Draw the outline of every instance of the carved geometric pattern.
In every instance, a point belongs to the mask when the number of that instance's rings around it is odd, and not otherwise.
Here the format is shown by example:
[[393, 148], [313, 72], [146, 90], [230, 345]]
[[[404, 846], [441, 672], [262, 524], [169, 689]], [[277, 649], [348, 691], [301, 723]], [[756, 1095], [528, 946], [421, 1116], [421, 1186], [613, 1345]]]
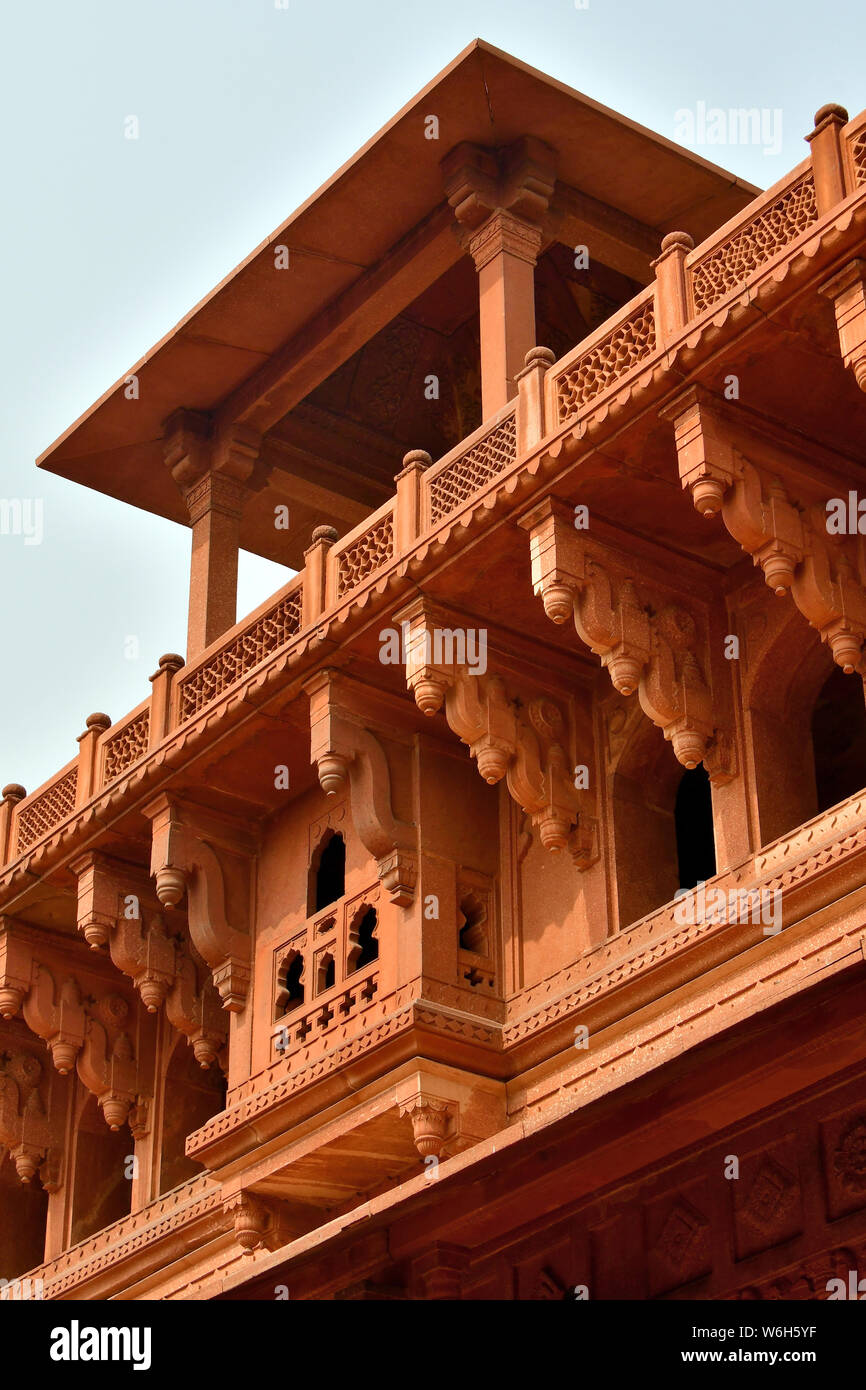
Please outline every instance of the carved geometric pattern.
[[389, 512], [346, 550], [338, 555], [337, 597], [342, 597], [379, 569], [393, 556], [393, 517]]
[[866, 183], [866, 130], [863, 130], [852, 142], [851, 152], [855, 170], [855, 177], [858, 184]]
[[620, 322], [599, 342], [567, 368], [556, 380], [558, 420], [562, 423], [580, 410], [584, 405], [609, 387], [628, 371], [652, 353], [656, 345], [653, 301], [650, 297], [626, 319]]
[[19, 812], [18, 821], [17, 847], [19, 854], [74, 811], [77, 786], [77, 767], [72, 769], [50, 787], [35, 801]]
[[455, 459], [441, 472], [432, 477], [429, 482], [430, 512], [431, 524], [439, 521], [484, 487], [516, 459], [516, 418], [512, 413], [488, 432], [484, 437]]
[[672, 1271], [681, 1272], [689, 1267], [705, 1242], [709, 1224], [704, 1216], [684, 1199], [679, 1198], [671, 1210], [652, 1251], [663, 1258]]
[[181, 721], [191, 718], [237, 682], [251, 670], [280, 649], [299, 631], [301, 624], [302, 592], [300, 586], [283, 598], [275, 606], [195, 672], [181, 684]]
[[770, 1232], [786, 1220], [797, 1201], [798, 1186], [796, 1178], [770, 1156], [766, 1156], [756, 1176], [740, 1209], [740, 1214], [761, 1232]]
[[866, 1118], [860, 1117], [849, 1126], [842, 1135], [833, 1158], [835, 1172], [844, 1186], [855, 1192], [866, 1192]]
[[692, 275], [693, 296], [695, 312], [699, 313], [716, 303], [731, 291], [743, 284], [752, 273], [817, 220], [814, 183], [811, 173], [806, 173], [789, 188], [769, 207], [693, 266]]
[[149, 711], [144, 710], [105, 744], [103, 781], [107, 784], [120, 775], [123, 771], [147, 752], [149, 731]]

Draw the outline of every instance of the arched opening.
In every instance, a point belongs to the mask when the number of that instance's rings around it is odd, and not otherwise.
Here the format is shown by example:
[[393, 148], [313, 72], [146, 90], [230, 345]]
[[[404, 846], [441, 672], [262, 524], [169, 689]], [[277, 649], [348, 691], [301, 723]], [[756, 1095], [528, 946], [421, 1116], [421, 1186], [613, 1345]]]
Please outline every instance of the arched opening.
[[316, 993], [320, 994], [329, 989], [335, 984], [335, 962], [333, 956], [327, 952], [319, 960], [317, 971]]
[[825, 682], [815, 702], [811, 718], [811, 734], [814, 757], [817, 803], [816, 810], [820, 813], [846, 799], [866, 786], [866, 706], [863, 683], [857, 675], [846, 675], [837, 665]]
[[305, 989], [302, 979], [304, 971], [304, 958], [298, 951], [291, 951], [281, 965], [278, 975], [278, 991], [276, 1001], [276, 1014], [278, 1018], [301, 1006], [305, 1001]]
[[342, 834], [338, 832], [329, 832], [327, 839], [321, 843], [313, 857], [310, 873], [309, 914], [318, 912], [344, 896], [345, 890], [345, 873], [346, 845]]
[[688, 771], [678, 763], [668, 742], [639, 710], [630, 711], [623, 729], [626, 736], [612, 780], [613, 824], [618, 926], [621, 930], [673, 899], [678, 889], [712, 878], [716, 871], [711, 789], [707, 773], [703, 766]]
[[716, 866], [711, 787], [706, 769], [701, 764], [694, 768], [684, 770], [677, 789], [674, 808], [674, 819], [679, 879], [679, 888], [692, 888], [714, 876], [716, 872]]
[[94, 1098], [91, 1094], [84, 1105], [78, 1122], [75, 1155], [71, 1245], [78, 1242], [129, 1214], [131, 1207], [134, 1141], [126, 1124], [114, 1133], [110, 1130]]
[[37, 1178], [25, 1184], [20, 1181], [12, 1157], [0, 1157], [0, 1276], [10, 1281], [43, 1263], [45, 1256], [45, 1243], [48, 1197]]
[[473, 893], [469, 893], [461, 899], [459, 906], [462, 922], [459, 928], [459, 946], [461, 950], [468, 951], [485, 957], [489, 955], [489, 945], [486, 927], [487, 911], [485, 903]]
[[350, 927], [349, 935], [350, 947], [347, 963], [347, 973], [354, 972], [377, 960], [379, 952], [379, 943], [376, 937], [377, 915], [375, 908], [366, 906], [359, 910]]
[[164, 1091], [159, 1184], [159, 1193], [168, 1191], [202, 1171], [203, 1165], [185, 1155], [185, 1145], [187, 1136], [225, 1108], [226, 1080], [216, 1063], [204, 1070], [197, 1062], [192, 1048], [183, 1037], [177, 1037], [166, 1074]]

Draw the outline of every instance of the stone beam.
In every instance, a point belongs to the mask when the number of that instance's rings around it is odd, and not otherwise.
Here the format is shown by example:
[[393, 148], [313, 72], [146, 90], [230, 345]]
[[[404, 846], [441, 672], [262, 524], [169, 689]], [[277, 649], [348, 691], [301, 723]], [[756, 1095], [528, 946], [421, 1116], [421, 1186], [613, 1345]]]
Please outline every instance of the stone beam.
[[646, 286], [653, 281], [652, 261], [658, 256], [659, 234], [656, 229], [567, 185], [558, 184], [544, 227], [559, 241], [569, 246], [586, 245], [592, 258]]
[[224, 401], [215, 419], [218, 426], [238, 421], [264, 434], [276, 423], [459, 260], [461, 252], [453, 236], [450, 209], [442, 206], [415, 228], [377, 264], [364, 271], [357, 281], [323, 310]]

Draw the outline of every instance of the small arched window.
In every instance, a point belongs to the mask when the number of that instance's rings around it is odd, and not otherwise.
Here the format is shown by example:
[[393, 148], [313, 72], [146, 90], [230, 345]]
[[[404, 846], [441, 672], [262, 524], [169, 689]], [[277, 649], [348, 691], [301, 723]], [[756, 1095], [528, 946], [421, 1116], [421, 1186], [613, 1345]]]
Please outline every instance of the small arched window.
[[346, 848], [344, 838], [340, 832], [331, 833], [315, 853], [311, 866], [310, 913], [318, 912], [345, 895], [345, 870]]
[[278, 973], [278, 990], [276, 1002], [277, 1018], [299, 1007], [305, 1002], [305, 990], [302, 980], [304, 969], [304, 958], [298, 951], [291, 951], [283, 962]]
[[375, 934], [377, 926], [377, 914], [375, 908], [364, 905], [356, 915], [350, 927], [349, 934], [350, 946], [347, 963], [347, 973], [352, 973], [377, 960], [379, 952], [379, 944]]
[[715, 876], [716, 868], [711, 789], [708, 774], [702, 764], [684, 771], [676, 793], [674, 816], [680, 888], [689, 889]]
[[487, 909], [483, 901], [475, 893], [469, 893], [460, 900], [459, 908], [463, 921], [459, 928], [459, 948], [485, 957], [489, 954], [488, 938], [486, 929]]
[[316, 987], [316, 993], [320, 994], [333, 986], [335, 982], [335, 962], [333, 956], [329, 953], [325, 953], [318, 962]]
[[847, 675], [837, 665], [823, 686], [812, 710], [811, 725], [818, 812], [822, 812], [846, 799], [866, 786], [866, 708], [863, 682], [855, 675]]

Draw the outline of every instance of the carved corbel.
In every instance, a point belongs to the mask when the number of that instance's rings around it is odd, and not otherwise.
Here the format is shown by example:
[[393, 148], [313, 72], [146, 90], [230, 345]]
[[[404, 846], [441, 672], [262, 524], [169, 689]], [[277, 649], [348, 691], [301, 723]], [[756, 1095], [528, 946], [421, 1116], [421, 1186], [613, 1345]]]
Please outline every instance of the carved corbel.
[[223, 1211], [232, 1221], [236, 1240], [245, 1254], [252, 1256], [257, 1249], [277, 1250], [291, 1239], [294, 1232], [280, 1203], [243, 1191], [228, 1196], [223, 1203]]
[[821, 287], [819, 291], [833, 301], [841, 352], [845, 366], [851, 369], [860, 390], [866, 392], [866, 260], [854, 259], [842, 271]]
[[693, 768], [704, 759], [713, 731], [711, 696], [694, 652], [697, 636], [695, 620], [683, 609], [669, 604], [653, 622], [653, 647], [652, 658], [640, 681], [639, 696], [641, 707], [672, 744], [677, 759], [687, 768]]
[[392, 808], [390, 771], [384, 749], [373, 733], [353, 718], [346, 682], [329, 669], [318, 674], [306, 686], [310, 702], [311, 738], [311, 761], [317, 768], [320, 785], [329, 796], [348, 790], [354, 825], [365, 848], [378, 861], [380, 878], [392, 902], [404, 907], [414, 899], [417, 859], [415, 827], [396, 819]]
[[110, 861], [98, 854], [90, 853], [74, 861], [71, 867], [77, 878], [77, 928], [92, 949], [96, 950], [108, 943], [112, 931], [118, 919], [120, 889], [116, 876], [110, 872]]
[[66, 1075], [72, 1070], [85, 1039], [87, 1020], [79, 986], [76, 980], [70, 976], [65, 979], [58, 992], [51, 972], [43, 965], [35, 963], [33, 983], [23, 1005], [24, 1018], [31, 1031], [45, 1040], [51, 1052], [54, 1064], [59, 1074]]
[[518, 737], [516, 713], [508, 698], [504, 683], [499, 676], [477, 676], [461, 674], [449, 690], [446, 699], [446, 716], [449, 726], [469, 747], [472, 757], [476, 759], [479, 773], [488, 784], [495, 784], [504, 777], [517, 753]]
[[45, 1162], [52, 1136], [48, 1117], [38, 1089], [43, 1070], [37, 1058], [27, 1053], [18, 1053], [0, 1062], [0, 1146], [8, 1151], [22, 1184], [29, 1184]]
[[[110, 1037], [107, 1028], [95, 1018], [88, 1018], [84, 1043], [77, 1062], [78, 1075], [84, 1086], [94, 1095], [110, 1129], [117, 1132], [126, 1121], [138, 1097], [138, 1072], [131, 1040], [126, 1032], [113, 1029], [114, 1037]], [[109, 1008], [114, 1000], [110, 997], [104, 1002]], [[117, 999], [117, 1003], [125, 1006], [125, 1001]]]
[[206, 1070], [216, 1061], [224, 1050], [228, 1035], [227, 1020], [215, 987], [206, 978], [199, 989], [195, 964], [189, 956], [184, 956], [171, 990], [166, 1000], [166, 1015], [172, 1026], [185, 1035], [192, 1046], [195, 1057], [201, 1067]]
[[[563, 716], [554, 702], [544, 698], [524, 701], [519, 707], [510, 697], [501, 676], [460, 673], [447, 693], [445, 711], [449, 727], [467, 744], [484, 780], [493, 785], [505, 778], [510, 795], [521, 808], [529, 814], [545, 849], [556, 850], [570, 846], [578, 867], [588, 867], [594, 857], [590, 852], [595, 840], [590, 819], [584, 813], [569, 770]], [[581, 834], [575, 837], [575, 829], [581, 827]]]
[[760, 473], [747, 459], [735, 451], [736, 479], [721, 507], [725, 526], [746, 552], [752, 555], [753, 563], [762, 569], [766, 583], [777, 596], [782, 596], [793, 585], [796, 568], [804, 559], [805, 545], [804, 528], [799, 510], [791, 503], [779, 478]]
[[637, 688], [643, 668], [649, 659], [651, 642], [648, 615], [640, 604], [631, 579], [614, 580], [596, 550], [575, 532], [572, 512], [556, 499], [547, 499], [521, 523], [529, 530], [533, 592], [541, 597], [547, 616], [560, 625], [573, 615], [578, 637], [600, 658], [617, 690], [628, 696]]
[[173, 987], [177, 971], [177, 944], [169, 932], [163, 914], [146, 908], [139, 898], [138, 913], [134, 916], [120, 915], [109, 943], [111, 959], [120, 971], [132, 979], [148, 1012], [155, 1013]]
[[[225, 1008], [234, 1013], [244, 1009], [251, 972], [251, 943], [248, 919], [249, 908], [247, 875], [251, 844], [240, 831], [231, 835], [238, 848], [230, 850], [215, 841], [231, 832], [209, 826], [205, 815], [200, 821], [197, 808], [187, 807], [164, 795], [144, 809], [153, 824], [151, 868], [160, 902], [168, 909], [176, 907], [187, 893], [190, 938], [198, 953], [210, 967]], [[232, 855], [237, 862], [235, 916], [230, 920], [227, 875]]]
[[680, 480], [683, 488], [690, 490], [695, 509], [706, 519], [716, 515], [721, 509], [725, 493], [734, 485], [737, 474], [729, 433], [711, 395], [702, 387], [694, 385], [659, 413], [661, 418], [673, 422]]
[[792, 582], [792, 595], [798, 608], [830, 648], [834, 661], [848, 674], [862, 668], [864, 640], [866, 636], [866, 595], [857, 574], [857, 558], [852, 541], [846, 536], [832, 536], [828, 533], [826, 511], [818, 505], [809, 510], [808, 542], [804, 559]]
[[415, 1146], [422, 1159], [432, 1156], [439, 1159], [445, 1150], [448, 1139], [454, 1137], [458, 1129], [459, 1108], [456, 1103], [440, 1099], [425, 1092], [419, 1092], [413, 1097], [398, 1104], [398, 1115], [410, 1119]]
[[0, 920], [0, 1015], [9, 1020], [18, 1013], [31, 986], [33, 967], [31, 944], [16, 933], [14, 919], [3, 916]]

